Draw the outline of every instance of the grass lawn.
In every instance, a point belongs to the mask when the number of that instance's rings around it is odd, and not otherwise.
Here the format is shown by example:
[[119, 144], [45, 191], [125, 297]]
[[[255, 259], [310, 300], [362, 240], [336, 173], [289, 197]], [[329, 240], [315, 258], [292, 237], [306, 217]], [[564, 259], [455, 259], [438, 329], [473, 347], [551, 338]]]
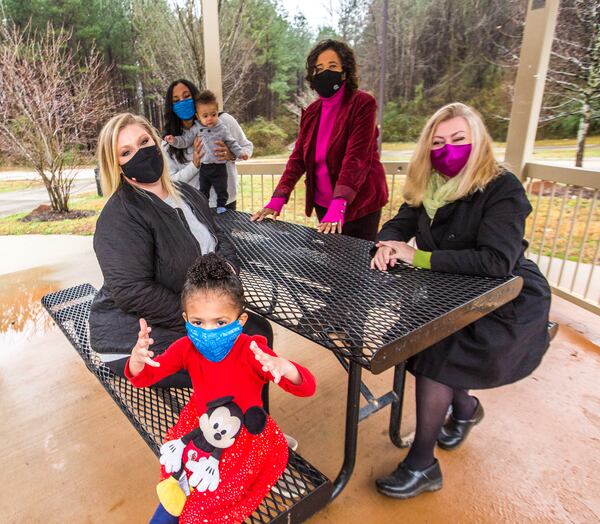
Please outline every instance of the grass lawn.
[[44, 234], [59, 234], [90, 235], [94, 234], [97, 217], [104, 204], [105, 199], [96, 195], [94, 192], [89, 194], [84, 194], [72, 199], [70, 207], [74, 210], [92, 210], [96, 211], [96, 215], [79, 219], [72, 219], [43, 222], [22, 222], [19, 220], [29, 213], [21, 213], [2, 218], [0, 218], [0, 235]]
[[[533, 155], [534, 159], [555, 160], [575, 160], [576, 150], [576, 139], [554, 139], [552, 140], [540, 140], [536, 141]], [[391, 143], [383, 143], [382, 150], [382, 156], [384, 160], [389, 159], [390, 156], [397, 160], [409, 160], [415, 146], [415, 142], [393, 142]], [[586, 146], [584, 156], [584, 160], [587, 158], [600, 158], [600, 136], [591, 136], [586, 139]], [[494, 142], [493, 146], [498, 159], [503, 159], [506, 146], [506, 142]]]
[[0, 193], [11, 192], [44, 187], [42, 180], [0, 180]]
[[[553, 251], [555, 257], [564, 258], [567, 249], [567, 260], [577, 261], [581, 253], [581, 262], [596, 264], [600, 262], [597, 258], [598, 254], [597, 247], [600, 236], [600, 207], [597, 202], [593, 206], [594, 198], [581, 198], [578, 206], [576, 194], [549, 196], [530, 195], [530, 200], [534, 210], [527, 219], [525, 237], [530, 243], [530, 252], [547, 256], [551, 256]], [[590, 218], [585, 244], [583, 243], [586, 225]], [[561, 210], [564, 201], [564, 209], [561, 217]], [[536, 207], [538, 208], [536, 217]], [[532, 226], [534, 230], [532, 236]]]

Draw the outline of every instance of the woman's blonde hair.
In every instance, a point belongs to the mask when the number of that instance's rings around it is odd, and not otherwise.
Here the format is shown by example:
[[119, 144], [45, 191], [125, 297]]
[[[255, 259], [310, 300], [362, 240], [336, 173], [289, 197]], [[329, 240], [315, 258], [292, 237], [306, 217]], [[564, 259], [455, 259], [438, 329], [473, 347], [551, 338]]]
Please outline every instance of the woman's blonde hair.
[[118, 138], [120, 131], [129, 125], [138, 125], [144, 128], [153, 140], [163, 156], [164, 164], [161, 180], [163, 187], [170, 197], [179, 200], [179, 194], [172, 182], [168, 168], [168, 163], [160, 146], [161, 140], [157, 132], [145, 118], [126, 112], [114, 116], [105, 124], [100, 133], [97, 148], [97, 157], [100, 170], [101, 184], [105, 196], [110, 196], [117, 191], [123, 182], [122, 177], [122, 169], [118, 160]]
[[440, 123], [455, 117], [463, 117], [467, 122], [470, 128], [472, 149], [467, 163], [460, 174], [461, 179], [456, 193], [453, 197], [455, 201], [464, 197], [477, 190], [482, 189], [495, 177], [502, 171], [502, 167], [496, 161], [493, 154], [492, 141], [479, 113], [467, 105], [460, 103], [451, 103], [439, 109], [428, 121], [422, 131], [410, 161], [407, 173], [407, 177], [403, 192], [403, 197], [408, 204], [416, 207], [422, 204], [432, 169], [430, 157], [434, 133]]

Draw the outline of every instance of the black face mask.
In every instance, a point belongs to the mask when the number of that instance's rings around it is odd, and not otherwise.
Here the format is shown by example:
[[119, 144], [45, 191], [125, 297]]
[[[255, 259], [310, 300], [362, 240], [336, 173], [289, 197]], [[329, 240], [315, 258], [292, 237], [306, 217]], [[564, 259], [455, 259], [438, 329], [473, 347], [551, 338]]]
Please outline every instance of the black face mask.
[[313, 77], [312, 82], [313, 87], [321, 97], [328, 98], [332, 96], [341, 88], [343, 80], [342, 77], [343, 73], [341, 72], [329, 70], [326, 70]]
[[155, 144], [147, 147], [140, 148], [132, 158], [125, 164], [121, 166], [124, 176], [128, 178], [144, 184], [150, 184], [159, 180], [162, 175], [164, 164], [163, 157], [159, 149]]

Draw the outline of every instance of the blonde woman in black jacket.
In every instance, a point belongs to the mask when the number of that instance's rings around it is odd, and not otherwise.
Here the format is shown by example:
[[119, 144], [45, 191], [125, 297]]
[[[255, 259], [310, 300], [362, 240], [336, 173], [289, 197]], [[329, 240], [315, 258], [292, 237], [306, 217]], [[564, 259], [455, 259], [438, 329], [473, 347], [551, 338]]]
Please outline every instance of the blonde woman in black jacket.
[[[434, 453], [435, 444], [447, 450], [454, 449], [464, 441], [472, 427], [481, 421], [484, 415], [482, 404], [467, 390], [491, 388], [509, 384], [528, 376], [540, 363], [549, 345], [547, 326], [551, 295], [547, 281], [533, 262], [525, 258], [527, 243], [524, 239], [525, 222], [532, 209], [521, 182], [494, 160], [491, 140], [479, 114], [464, 104], [454, 103], [439, 109], [426, 124], [411, 160], [404, 189], [405, 201], [397, 215], [383, 226], [378, 236], [377, 251], [372, 262], [372, 268], [384, 270], [400, 261], [428, 270], [451, 273], [499, 277], [519, 276], [523, 278], [523, 289], [517, 298], [410, 359], [406, 367], [416, 377], [417, 421], [415, 439], [407, 456], [391, 475], [378, 479], [376, 483], [380, 492], [396, 498], [406, 498], [442, 488], [442, 475]], [[418, 250], [406, 243], [414, 236]], [[452, 414], [445, 419], [449, 406]]]
[[[152, 328], [153, 351], [160, 353], [176, 340], [186, 334], [184, 321], [181, 314], [180, 295], [187, 270], [199, 255], [214, 251], [224, 257], [237, 272], [238, 260], [235, 249], [214, 221], [206, 199], [199, 191], [185, 183], [172, 183], [160, 144], [159, 136], [146, 119], [129, 113], [122, 113], [112, 118], [102, 129], [98, 144], [98, 158], [104, 192], [109, 198], [99, 217], [94, 238], [94, 247], [105, 282], [93, 301], [90, 316], [90, 339], [93, 349], [100, 353], [104, 363], [122, 376], [125, 362], [136, 342], [139, 329], [139, 318], [143, 317]], [[249, 334], [263, 334], [272, 345], [272, 331], [269, 323], [257, 315], [251, 314], [243, 330]], [[190, 386], [188, 375], [177, 374], [163, 382], [163, 386]]]

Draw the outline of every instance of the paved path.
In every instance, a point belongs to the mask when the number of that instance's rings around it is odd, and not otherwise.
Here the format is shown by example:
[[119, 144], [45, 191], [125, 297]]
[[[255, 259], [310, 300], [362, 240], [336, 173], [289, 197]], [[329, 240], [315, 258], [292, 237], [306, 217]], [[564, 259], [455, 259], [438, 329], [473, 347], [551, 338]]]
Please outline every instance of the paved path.
[[[37, 188], [0, 193], [0, 217], [2, 217], [18, 213], [32, 210], [41, 204], [49, 204], [49, 198], [45, 187], [35, 187]], [[73, 184], [71, 192], [72, 197], [81, 193], [96, 192], [96, 187], [95, 180], [87, 178], [77, 178]]]
[[[0, 180], [40, 180], [39, 175], [34, 171], [24, 171], [16, 170], [14, 171], [0, 171]], [[79, 169], [75, 175], [75, 180], [90, 179], [94, 179], [94, 172], [93, 168], [83, 168]]]

